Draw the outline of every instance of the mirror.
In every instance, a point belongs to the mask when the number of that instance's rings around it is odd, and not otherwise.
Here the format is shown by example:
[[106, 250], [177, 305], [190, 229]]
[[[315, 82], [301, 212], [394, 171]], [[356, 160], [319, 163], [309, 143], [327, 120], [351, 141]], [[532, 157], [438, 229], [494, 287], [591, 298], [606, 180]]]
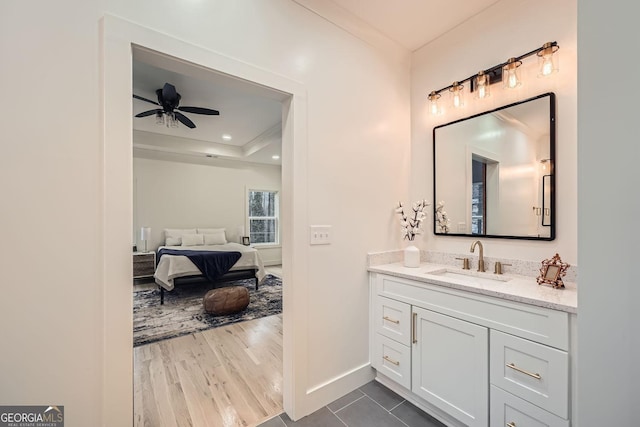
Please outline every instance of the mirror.
[[474, 236], [538, 240], [554, 240], [555, 233], [555, 94], [548, 93], [433, 128], [434, 160], [434, 208], [443, 201], [449, 227], [442, 226], [434, 212], [434, 231], [436, 235]]

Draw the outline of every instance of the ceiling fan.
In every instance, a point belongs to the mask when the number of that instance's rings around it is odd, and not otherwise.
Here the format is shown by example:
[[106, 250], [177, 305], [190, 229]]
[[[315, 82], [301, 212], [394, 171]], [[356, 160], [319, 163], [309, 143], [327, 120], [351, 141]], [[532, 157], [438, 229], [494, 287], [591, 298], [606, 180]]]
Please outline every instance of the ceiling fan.
[[157, 123], [173, 127], [177, 127], [176, 120], [182, 123], [186, 126], [192, 129], [197, 126], [187, 117], [180, 111], [189, 113], [209, 115], [219, 115], [219, 111], [201, 107], [195, 107], [185, 106], [179, 107], [181, 96], [176, 90], [174, 86], [169, 83], [165, 83], [162, 89], [157, 89], [156, 93], [158, 101], [153, 101], [143, 97], [133, 94], [133, 98], [141, 100], [159, 106], [160, 108], [149, 110], [135, 115], [137, 118], [155, 115]]

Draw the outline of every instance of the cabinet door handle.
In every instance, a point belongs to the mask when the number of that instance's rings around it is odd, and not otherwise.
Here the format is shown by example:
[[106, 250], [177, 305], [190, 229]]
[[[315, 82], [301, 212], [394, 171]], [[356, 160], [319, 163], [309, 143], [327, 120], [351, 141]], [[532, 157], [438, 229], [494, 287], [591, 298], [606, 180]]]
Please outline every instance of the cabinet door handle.
[[397, 366], [399, 366], [400, 362], [392, 359], [387, 356], [383, 356], [383, 359]]
[[537, 379], [540, 380], [541, 378], [540, 374], [536, 373], [532, 373], [520, 368], [516, 366], [512, 363], [508, 364], [506, 366], [512, 369], [524, 374]]
[[388, 316], [384, 316], [383, 319], [384, 320], [388, 321], [395, 324], [399, 324], [401, 322], [398, 320], [396, 320], [389, 317]]
[[412, 331], [412, 341], [414, 344], [417, 343], [417, 330], [416, 332], [417, 326], [417, 313], [414, 312], [413, 314]]
[[516, 427], [516, 424], [514, 422], [510, 422], [505, 425], [508, 427]]

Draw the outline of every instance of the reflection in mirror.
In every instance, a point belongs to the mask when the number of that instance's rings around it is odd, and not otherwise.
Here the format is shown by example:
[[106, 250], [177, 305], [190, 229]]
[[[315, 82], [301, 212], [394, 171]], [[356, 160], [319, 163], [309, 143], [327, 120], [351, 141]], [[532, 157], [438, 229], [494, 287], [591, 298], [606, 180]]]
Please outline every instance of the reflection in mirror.
[[434, 227], [435, 234], [550, 240], [555, 239], [555, 200], [554, 196], [555, 174], [555, 94], [547, 93], [536, 97], [434, 128], [434, 198], [436, 202], [444, 201], [450, 222], [449, 232], [443, 231], [435, 220]]

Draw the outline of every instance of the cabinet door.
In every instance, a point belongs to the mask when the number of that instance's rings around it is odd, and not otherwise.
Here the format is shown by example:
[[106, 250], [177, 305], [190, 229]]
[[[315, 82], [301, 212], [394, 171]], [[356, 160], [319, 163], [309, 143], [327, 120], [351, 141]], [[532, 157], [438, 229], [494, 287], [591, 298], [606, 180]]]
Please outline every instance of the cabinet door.
[[420, 308], [413, 307], [413, 320], [414, 324], [412, 350], [412, 391], [430, 403], [471, 427], [486, 427], [488, 423], [488, 329], [474, 324]]

